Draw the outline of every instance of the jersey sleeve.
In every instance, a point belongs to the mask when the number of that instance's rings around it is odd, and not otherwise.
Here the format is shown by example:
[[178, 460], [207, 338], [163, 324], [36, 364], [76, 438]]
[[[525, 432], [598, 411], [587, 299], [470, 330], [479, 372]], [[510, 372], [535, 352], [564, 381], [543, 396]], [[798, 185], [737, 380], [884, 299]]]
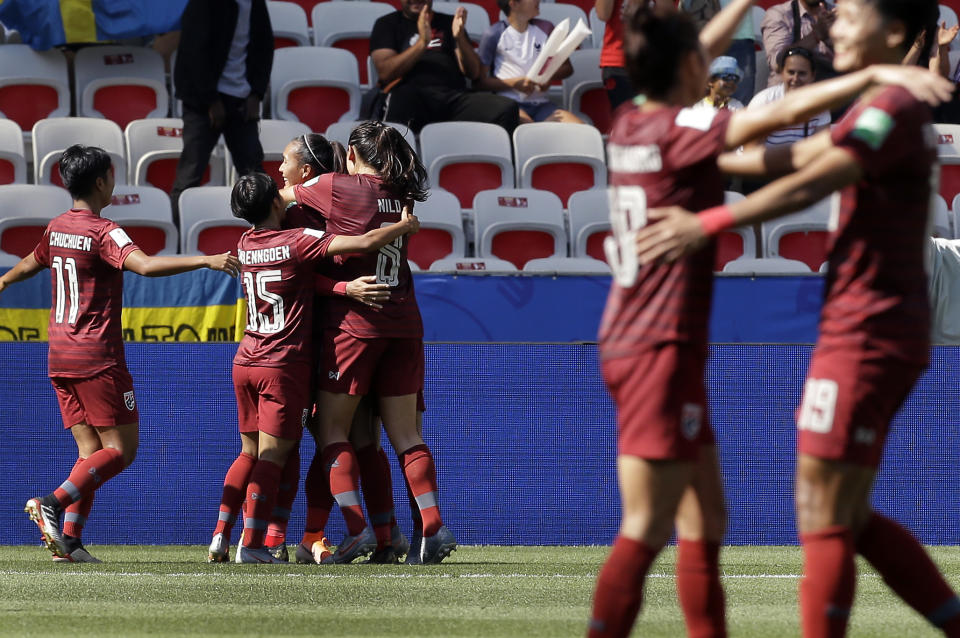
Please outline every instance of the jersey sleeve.
[[708, 108], [683, 108], [676, 116], [669, 143], [664, 159], [665, 164], [672, 170], [679, 170], [718, 156], [726, 150], [725, 137], [732, 113], [727, 110], [716, 111]]
[[35, 260], [41, 265], [46, 267], [50, 267], [49, 235], [49, 224], [43, 234], [38, 244], [33, 252]]
[[[395, 43], [394, 22], [390, 19], [390, 14], [377, 19], [372, 30], [369, 41], [370, 52], [380, 49], [384, 49], [397, 50]], [[403, 51], [396, 51], [399, 53]]]
[[503, 30], [500, 21], [487, 29], [483, 35], [477, 50], [478, 56], [485, 67], [492, 67], [496, 57], [498, 43]]
[[303, 184], [294, 186], [294, 195], [297, 202], [300, 205], [309, 207], [317, 211], [324, 217], [328, 217], [332, 206], [332, 194], [333, 174], [328, 173], [308, 181]]
[[122, 269], [125, 259], [133, 252], [140, 249], [119, 225], [111, 222], [105, 225], [101, 233], [99, 250], [100, 258], [109, 265], [117, 269]]
[[297, 237], [297, 252], [302, 263], [308, 263], [312, 264], [326, 257], [327, 249], [331, 241], [337, 235], [314, 229], [305, 228]]
[[896, 166], [907, 160], [907, 156], [916, 154], [923, 143], [923, 124], [928, 118], [924, 116], [925, 106], [911, 97], [904, 89], [895, 89], [883, 93], [853, 117], [845, 118], [832, 130], [831, 137], [835, 147], [846, 149], [858, 160], [865, 175], [872, 177], [882, 176]]
[[318, 294], [326, 296], [345, 296], [347, 282], [335, 280], [320, 274], [315, 274], [315, 290]]

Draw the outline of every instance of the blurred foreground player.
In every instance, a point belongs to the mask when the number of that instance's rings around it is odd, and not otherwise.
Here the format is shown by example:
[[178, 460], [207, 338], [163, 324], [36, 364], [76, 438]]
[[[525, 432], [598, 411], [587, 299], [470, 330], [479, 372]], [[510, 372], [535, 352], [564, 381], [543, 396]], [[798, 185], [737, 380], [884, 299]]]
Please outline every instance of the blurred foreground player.
[[[618, 466], [624, 513], [619, 536], [597, 582], [590, 636], [626, 636], [641, 605], [645, 573], [675, 527], [678, 539], [676, 572], [679, 598], [690, 636], [725, 636], [724, 603], [718, 570], [718, 551], [724, 533], [725, 515], [716, 451], [708, 417], [704, 379], [715, 248], [713, 241], [702, 250], [670, 264], [637, 264], [636, 235], [647, 224], [646, 207], [681, 203], [696, 210], [723, 203], [723, 178], [716, 162], [721, 153], [846, 101], [879, 80], [909, 82], [916, 72], [899, 66], [879, 76], [865, 72], [792, 92], [780, 102], [759, 109], [733, 112], [685, 108], [698, 100], [707, 71], [710, 51], [724, 50], [728, 37], [750, 2], [732, 3], [702, 30], [699, 40], [689, 19], [676, 13], [640, 8], [628, 13], [625, 44], [631, 80], [642, 93], [618, 113], [608, 145], [613, 236], [607, 243], [608, 256], [616, 277], [601, 326], [600, 347], [604, 376], [619, 409]], [[917, 81], [936, 84], [940, 80], [927, 73]]]
[[[83, 548], [79, 532], [92, 504], [95, 490], [132, 463], [138, 447], [138, 413], [132, 380], [126, 368], [121, 326], [123, 268], [145, 276], [167, 276], [206, 267], [235, 275], [240, 263], [228, 253], [212, 256], [184, 257], [151, 257], [141, 252], [119, 225], [99, 215], [111, 201], [115, 180], [109, 155], [100, 148], [74, 145], [64, 151], [58, 165], [64, 183], [74, 200], [72, 209], [50, 221], [37, 248], [0, 279], [0, 293], [10, 284], [26, 279], [46, 268], [51, 268], [52, 298], [48, 332], [49, 343], [48, 368], [66, 429], [71, 431], [78, 447], [78, 459], [67, 479], [49, 495], [27, 501], [25, 510], [38, 525], [48, 548], [58, 558], [74, 562], [101, 562]], [[66, 512], [63, 535], [60, 528], [60, 516]]]
[[[928, 363], [930, 322], [924, 266], [931, 187], [936, 169], [936, 137], [929, 108], [903, 87], [871, 87], [833, 129], [787, 147], [722, 158], [720, 162], [760, 176], [793, 173], [750, 195], [744, 202], [692, 215], [677, 209], [650, 212], [659, 221], [639, 235], [637, 246], [641, 262], [675, 256], [702, 245], [704, 239], [734, 225], [755, 223], [801, 209], [839, 190], [828, 244], [828, 272], [818, 340], [812, 357], [797, 418], [798, 452], [795, 487], [798, 525], [805, 558], [800, 600], [803, 635], [809, 638], [844, 636], [846, 632], [856, 585], [855, 553], [862, 555], [905, 602], [949, 636], [960, 636], [960, 602], [917, 540], [903, 526], [871, 509], [870, 495], [891, 420]], [[832, 29], [836, 70], [849, 73], [873, 64], [898, 64], [923, 28], [935, 33], [938, 10], [936, 0], [840, 0]], [[936, 89], [932, 104], [950, 97], [950, 83]], [[919, 79], [927, 72], [912, 70]]]
[[[272, 178], [260, 172], [242, 177], [234, 187], [230, 203], [234, 215], [253, 224], [254, 228], [244, 233], [237, 245], [248, 312], [246, 329], [233, 363], [233, 378], [237, 401], [242, 454], [255, 459], [246, 487], [247, 508], [243, 536], [235, 560], [242, 563], [284, 563], [264, 548], [264, 539], [274, 507], [284, 464], [298, 442], [309, 414], [312, 315], [316, 264], [322, 259], [348, 253], [375, 252], [400, 236], [417, 230], [417, 218], [405, 213], [398, 222], [356, 237], [339, 236], [308, 228], [280, 229], [286, 210]], [[214, 534], [207, 559], [217, 562], [228, 559], [228, 540], [222, 532]], [[221, 504], [220, 517], [225, 513]]]

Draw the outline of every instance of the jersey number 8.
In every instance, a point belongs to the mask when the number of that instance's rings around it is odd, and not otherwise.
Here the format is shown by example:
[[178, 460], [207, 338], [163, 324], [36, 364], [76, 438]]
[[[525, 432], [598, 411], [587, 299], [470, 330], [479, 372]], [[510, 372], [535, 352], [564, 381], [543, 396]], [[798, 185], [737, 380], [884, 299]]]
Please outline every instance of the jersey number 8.
[[604, 251], [616, 281], [622, 287], [632, 287], [636, 281], [639, 266], [636, 249], [636, 232], [646, 225], [646, 195], [640, 186], [613, 186], [608, 189], [612, 235], [604, 239]]
[[397, 238], [390, 243], [380, 248], [377, 258], [376, 275], [376, 283], [381, 284], [386, 284], [394, 287], [399, 285], [399, 270], [402, 257], [401, 251], [403, 238], [402, 236]]

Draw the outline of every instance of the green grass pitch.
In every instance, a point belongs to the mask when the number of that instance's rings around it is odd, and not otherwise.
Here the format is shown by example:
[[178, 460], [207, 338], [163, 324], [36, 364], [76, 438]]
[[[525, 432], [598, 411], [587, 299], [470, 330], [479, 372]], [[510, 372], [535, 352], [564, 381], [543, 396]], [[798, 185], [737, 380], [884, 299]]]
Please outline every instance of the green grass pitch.
[[[41, 547], [4, 547], [0, 547], [0, 636], [58, 635], [69, 636], [214, 636], [489, 637], [582, 636], [585, 630], [595, 575], [609, 548], [599, 547], [463, 547], [441, 566], [313, 566], [207, 565], [203, 546], [89, 546], [92, 552], [106, 561], [103, 565], [55, 565]], [[802, 559], [797, 547], [726, 547], [721, 558], [731, 637], [798, 637], [796, 594]], [[870, 568], [861, 562], [856, 603], [848, 636], [866, 638], [941, 635], [893, 596]], [[678, 638], [685, 634], [676, 601], [672, 549], [668, 548], [650, 573], [642, 615], [633, 636]], [[956, 589], [960, 584], [960, 547], [930, 549]]]

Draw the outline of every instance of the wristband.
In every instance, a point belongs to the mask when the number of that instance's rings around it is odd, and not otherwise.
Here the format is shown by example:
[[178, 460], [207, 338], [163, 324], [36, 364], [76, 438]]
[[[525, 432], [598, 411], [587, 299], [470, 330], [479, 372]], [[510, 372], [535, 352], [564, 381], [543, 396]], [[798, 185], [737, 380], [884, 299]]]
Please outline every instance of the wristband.
[[725, 230], [735, 226], [735, 220], [729, 207], [725, 205], [715, 207], [705, 210], [697, 214], [698, 219], [704, 232], [708, 236], [714, 236]]
[[333, 292], [338, 295], [342, 296], [346, 296], [347, 281], [338, 281], [333, 288]]

